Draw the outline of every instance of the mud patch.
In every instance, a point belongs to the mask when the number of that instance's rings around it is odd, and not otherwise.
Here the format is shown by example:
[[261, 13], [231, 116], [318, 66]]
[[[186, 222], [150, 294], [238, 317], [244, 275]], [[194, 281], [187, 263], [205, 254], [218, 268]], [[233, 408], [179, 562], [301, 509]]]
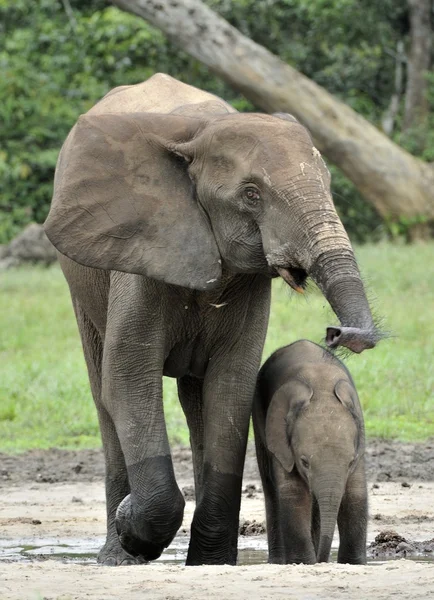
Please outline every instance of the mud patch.
[[[16, 483], [31, 482], [39, 483], [88, 482], [98, 481], [104, 478], [104, 462], [102, 450], [68, 450], [50, 449], [48, 450], [35, 450], [16, 455], [0, 454], [0, 487], [7, 487]], [[434, 481], [434, 440], [416, 444], [371, 439], [367, 441], [366, 458], [368, 479], [376, 485], [380, 482], [400, 482], [407, 484], [408, 480]], [[189, 485], [193, 479], [191, 451], [189, 447], [173, 447], [172, 454], [176, 476], [180, 485]], [[254, 494], [259, 491], [249, 487], [260, 480], [256, 462], [254, 443], [249, 442], [244, 473], [245, 486], [244, 495]]]
[[185, 500], [187, 501], [191, 500], [195, 501], [195, 489], [193, 485], [187, 485], [182, 487], [182, 490], [181, 490]]
[[260, 487], [252, 483], [250, 483], [243, 488], [242, 493], [244, 495], [248, 498], [256, 498], [258, 494], [262, 492], [262, 491]]
[[240, 524], [239, 531], [239, 536], [255, 536], [262, 535], [266, 533], [266, 528], [264, 522], [258, 522], [255, 520], [251, 521], [249, 520], [245, 520]]
[[407, 480], [434, 481], [434, 439], [424, 443], [403, 443], [395, 441], [387, 441], [368, 439], [367, 444], [366, 457], [368, 478], [372, 481], [383, 482], [402, 482], [404, 487], [410, 487]]
[[384, 530], [378, 534], [368, 548], [368, 556], [379, 559], [401, 558], [414, 557], [424, 557], [434, 561], [434, 538], [426, 541], [412, 541], [400, 535], [394, 530]]

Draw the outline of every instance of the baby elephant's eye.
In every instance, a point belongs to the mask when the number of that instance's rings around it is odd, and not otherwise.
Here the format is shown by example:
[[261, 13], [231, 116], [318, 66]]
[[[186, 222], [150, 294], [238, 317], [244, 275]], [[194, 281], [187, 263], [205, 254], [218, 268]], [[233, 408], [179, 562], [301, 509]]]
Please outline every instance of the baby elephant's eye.
[[244, 196], [246, 200], [249, 204], [256, 204], [260, 199], [260, 195], [259, 190], [253, 187], [246, 187], [244, 191]]
[[300, 458], [301, 464], [302, 464], [304, 468], [308, 469], [309, 467], [309, 462], [306, 457], [305, 458], [304, 456]]

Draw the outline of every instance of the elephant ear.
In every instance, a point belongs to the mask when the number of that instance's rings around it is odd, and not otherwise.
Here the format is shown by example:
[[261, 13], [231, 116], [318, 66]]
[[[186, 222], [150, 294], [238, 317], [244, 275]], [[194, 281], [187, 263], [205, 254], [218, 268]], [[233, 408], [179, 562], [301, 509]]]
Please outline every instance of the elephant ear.
[[342, 404], [344, 406], [354, 414], [356, 402], [356, 393], [354, 387], [350, 383], [350, 382], [344, 379], [342, 379], [337, 381], [334, 390], [335, 395]]
[[313, 392], [312, 388], [305, 382], [299, 379], [294, 378], [289, 381], [278, 389], [271, 400], [267, 413], [265, 431], [266, 442], [268, 450], [275, 456], [282, 466], [285, 471], [289, 472], [293, 471], [295, 459], [290, 444], [291, 432], [294, 426], [295, 421], [299, 412], [305, 408], [312, 398]]
[[211, 289], [221, 277], [221, 264], [219, 252], [208, 220], [196, 200], [194, 186], [188, 174], [188, 158], [177, 147], [193, 139], [207, 125], [203, 120], [179, 115], [165, 115], [146, 113], [85, 115], [80, 118], [63, 147], [56, 171], [55, 187], [51, 210], [45, 225], [47, 236], [59, 251], [80, 264], [96, 268], [141, 274], [172, 284], [200, 290]]
[[356, 447], [358, 450], [359, 455], [364, 451], [365, 439], [365, 432], [363, 414], [355, 387], [347, 379], [340, 379], [335, 385], [334, 392], [336, 397], [351, 414], [357, 426], [357, 432]]

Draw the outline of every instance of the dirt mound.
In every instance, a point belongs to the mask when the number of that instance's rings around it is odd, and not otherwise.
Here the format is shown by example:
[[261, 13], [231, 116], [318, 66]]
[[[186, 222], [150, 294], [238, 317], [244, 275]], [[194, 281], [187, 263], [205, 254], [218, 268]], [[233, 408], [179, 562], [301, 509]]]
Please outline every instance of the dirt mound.
[[243, 521], [240, 525], [239, 530], [239, 535], [244, 536], [250, 536], [261, 535], [266, 532], [265, 522], [257, 522], [255, 519], [251, 521], [247, 520]]
[[384, 530], [378, 534], [368, 548], [368, 556], [375, 558], [387, 558], [399, 556], [403, 558], [410, 556], [431, 556], [434, 552], [434, 538], [426, 541], [418, 542], [408, 540], [393, 530]]

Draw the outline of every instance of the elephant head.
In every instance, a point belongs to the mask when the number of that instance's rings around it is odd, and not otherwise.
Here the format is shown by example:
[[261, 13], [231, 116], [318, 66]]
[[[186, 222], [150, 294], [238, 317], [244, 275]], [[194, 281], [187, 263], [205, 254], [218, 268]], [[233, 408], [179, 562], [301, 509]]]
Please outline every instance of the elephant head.
[[324, 383], [311, 386], [303, 375], [291, 378], [275, 392], [267, 412], [265, 431], [267, 448], [278, 460], [286, 472], [290, 473], [295, 469], [308, 488], [314, 503], [318, 505], [320, 518], [320, 535], [317, 556], [318, 562], [327, 562], [329, 556], [338, 514], [348, 478], [354, 471], [364, 452], [364, 427], [358, 398], [354, 387], [349, 380], [336, 377], [330, 387], [326, 382], [330, 381], [330, 365], [322, 366], [315, 365], [316, 379]]
[[307, 277], [311, 276], [325, 295], [342, 325], [328, 328], [326, 340], [330, 347], [345, 346], [356, 352], [374, 346], [378, 338], [349, 239], [335, 210], [330, 192], [330, 175], [307, 130], [289, 115], [237, 114], [207, 114], [199, 110], [197, 115], [144, 113], [88, 114], [81, 117], [63, 147], [56, 171], [53, 204], [45, 226], [48, 237], [59, 251], [79, 263], [96, 268], [142, 274], [173, 284], [200, 290], [208, 290], [218, 285], [223, 269], [235, 273], [261, 273], [271, 277], [280, 276], [297, 291], [302, 291]]

